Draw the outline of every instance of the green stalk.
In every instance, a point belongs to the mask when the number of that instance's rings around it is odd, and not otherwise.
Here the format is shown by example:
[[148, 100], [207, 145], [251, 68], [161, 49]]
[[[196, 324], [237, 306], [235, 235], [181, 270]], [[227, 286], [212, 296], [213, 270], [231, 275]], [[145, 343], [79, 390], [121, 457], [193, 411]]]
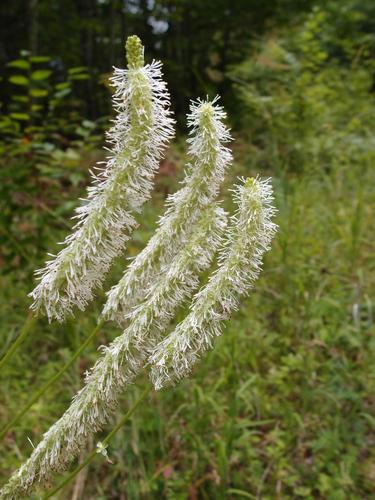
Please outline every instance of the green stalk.
[[36, 322], [37, 320], [36, 316], [32, 315], [28, 317], [28, 318], [24, 324], [18, 336], [11, 346], [5, 354], [0, 361], [0, 370], [2, 369], [7, 361], [21, 344], [25, 339]]
[[[111, 439], [124, 424], [128, 421], [139, 405], [143, 402], [150, 392], [152, 388], [150, 383], [144, 390], [140, 396], [127, 413], [120, 420], [116, 425], [111, 432], [110, 431], [102, 442], [103, 448], [107, 445]], [[54, 489], [45, 495], [42, 499], [43, 500], [47, 499], [54, 495], [70, 482], [74, 477], [98, 455], [98, 451], [94, 449], [81, 464], [80, 464]]]
[[5, 427], [0, 434], [0, 440], [3, 439], [7, 432], [15, 426], [22, 417], [45, 392], [59, 379], [76, 360], [91, 341], [97, 334], [100, 329], [104, 325], [105, 321], [100, 321], [93, 331], [90, 334], [87, 338], [80, 346], [66, 364], [52, 377], [42, 386], [28, 402], [21, 411], [19, 411], [9, 423]]

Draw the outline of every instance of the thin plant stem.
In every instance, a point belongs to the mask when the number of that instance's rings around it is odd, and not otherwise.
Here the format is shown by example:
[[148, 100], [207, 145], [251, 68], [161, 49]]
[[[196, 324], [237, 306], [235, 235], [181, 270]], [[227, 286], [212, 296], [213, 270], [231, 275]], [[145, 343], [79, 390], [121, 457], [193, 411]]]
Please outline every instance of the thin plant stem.
[[[152, 385], [149, 383], [143, 391], [140, 396], [129, 410], [119, 421], [113, 429], [110, 431], [102, 442], [102, 446], [105, 447], [122, 426], [127, 422], [138, 407], [146, 398], [152, 389]], [[77, 474], [93, 460], [98, 453], [98, 452], [95, 448], [80, 465], [78, 465], [57, 487], [42, 497], [42, 500], [48, 499], [54, 495], [70, 482]]]
[[37, 320], [37, 317], [33, 315], [30, 315], [24, 324], [19, 334], [16, 339], [11, 346], [0, 360], [0, 370], [2, 369], [8, 360], [22, 343], [30, 332]]
[[87, 338], [80, 346], [66, 364], [52, 377], [40, 388], [28, 402], [23, 409], [18, 412], [14, 417], [5, 427], [0, 434], [0, 440], [3, 439], [7, 432], [15, 426], [18, 422], [27, 412], [40, 397], [60, 378], [75, 361], [80, 355], [87, 346], [97, 334], [106, 321], [102, 320], [98, 324], [93, 330]]
[[18, 241], [12, 234], [10, 231], [6, 231], [5, 229], [1, 228], [0, 229], [0, 230], [13, 244], [17, 249], [20, 255], [25, 258], [25, 260], [29, 262], [31, 265], [32, 261], [30, 257], [22, 246]]

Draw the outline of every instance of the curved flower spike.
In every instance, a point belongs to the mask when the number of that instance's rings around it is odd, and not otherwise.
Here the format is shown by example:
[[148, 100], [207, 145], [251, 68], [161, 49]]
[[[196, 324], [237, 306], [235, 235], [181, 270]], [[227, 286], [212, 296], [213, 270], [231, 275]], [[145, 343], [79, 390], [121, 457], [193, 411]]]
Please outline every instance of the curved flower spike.
[[113, 126], [108, 133], [108, 139], [111, 144], [110, 156], [104, 168], [98, 170], [88, 191], [86, 203], [77, 209], [75, 217], [78, 221], [74, 233], [67, 237], [63, 243], [64, 247], [43, 269], [36, 271], [41, 283], [30, 293], [34, 300], [31, 308], [38, 312], [44, 310], [50, 320], [55, 319], [62, 321], [77, 306], [82, 311], [93, 297], [93, 289], [101, 285], [113, 259], [122, 252], [131, 232], [137, 224], [133, 215], [150, 196], [154, 174], [158, 167], [162, 152], [169, 141], [174, 135], [173, 122], [169, 108], [169, 96], [161, 72], [161, 63], [157, 62], [144, 66], [143, 48], [138, 37], [134, 36], [128, 38], [126, 45], [128, 64], [128, 69], [124, 70], [115, 68], [112, 83], [115, 88], [113, 103], [117, 113]]
[[173, 264], [167, 269], [163, 269], [148, 294], [146, 300], [133, 311], [131, 320], [125, 332], [114, 340], [110, 346], [103, 348], [103, 354], [86, 378], [86, 385], [78, 392], [69, 408], [59, 420], [44, 434], [43, 439], [33, 452], [31, 456], [12, 477], [0, 492], [0, 499], [9, 499], [24, 498], [37, 483], [46, 483], [53, 472], [62, 471], [79, 453], [91, 434], [101, 429], [117, 405], [119, 396], [124, 389], [134, 378], [147, 360], [147, 347], [153, 347], [161, 331], [163, 331], [176, 308], [187, 298], [198, 284], [198, 274], [210, 265], [213, 256], [222, 241], [222, 235], [226, 225], [226, 213], [215, 203], [206, 209], [196, 224], [186, 244], [176, 255]]
[[159, 226], [147, 245], [132, 262], [117, 285], [109, 291], [108, 298], [103, 311], [103, 316], [115, 320], [121, 324], [126, 320], [132, 309], [138, 303], [143, 300], [149, 286], [162, 265], [166, 265], [172, 260], [184, 241], [192, 225], [198, 218], [204, 208], [211, 204], [216, 197], [225, 174], [226, 169], [232, 158], [231, 152], [225, 145], [230, 139], [229, 131], [222, 122], [226, 114], [221, 106], [216, 105], [218, 97], [211, 101], [200, 100], [191, 103], [191, 112], [188, 116], [188, 124], [191, 129], [188, 141], [190, 145], [188, 152], [193, 162], [188, 164], [182, 188], [174, 194], [169, 196], [166, 203], [167, 207], [166, 212], [159, 222]]
[[230, 313], [238, 307], [238, 299], [252, 287], [260, 272], [262, 255], [269, 247], [277, 227], [271, 220], [275, 212], [272, 203], [273, 199], [271, 186], [268, 180], [263, 181], [249, 178], [235, 189], [235, 198], [239, 206], [238, 212], [232, 217], [232, 223], [226, 243], [219, 257], [219, 266], [207, 283], [194, 297], [189, 314], [168, 337], [161, 341], [152, 351], [149, 360], [151, 367], [151, 377], [156, 389], [175, 382], [186, 375], [203, 351], [212, 347], [212, 339], [221, 334], [221, 322], [229, 317]]

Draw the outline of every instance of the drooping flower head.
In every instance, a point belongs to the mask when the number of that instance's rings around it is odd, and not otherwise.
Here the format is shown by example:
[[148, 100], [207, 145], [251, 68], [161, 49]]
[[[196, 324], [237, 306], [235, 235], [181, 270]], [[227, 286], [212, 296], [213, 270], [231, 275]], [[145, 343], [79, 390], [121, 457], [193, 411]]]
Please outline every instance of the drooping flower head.
[[190, 160], [186, 167], [186, 173], [180, 190], [169, 196], [166, 203], [168, 209], [159, 221], [159, 226], [147, 245], [130, 264], [120, 281], [109, 291], [107, 302], [103, 311], [104, 316], [113, 319], [122, 324], [135, 305], [142, 300], [149, 286], [162, 265], [168, 265], [186, 240], [186, 236], [204, 208], [210, 205], [217, 196], [227, 168], [232, 158], [231, 152], [226, 146], [230, 138], [230, 133], [224, 122], [226, 115], [222, 107], [217, 105], [217, 97], [212, 100], [199, 100], [191, 103], [188, 125], [190, 127], [189, 148], [188, 153]]
[[11, 478], [0, 492], [0, 499], [24, 498], [36, 484], [43, 484], [48, 481], [53, 472], [64, 470], [67, 466], [79, 453], [93, 433], [101, 429], [117, 406], [119, 395], [140, 371], [147, 360], [147, 353], [155, 344], [179, 305], [190, 296], [199, 283], [199, 273], [210, 265], [215, 252], [222, 241], [223, 232], [226, 226], [226, 214], [218, 204], [214, 203], [203, 212], [200, 218], [194, 225], [185, 246], [176, 254], [174, 262], [168, 269], [164, 268], [150, 289], [145, 300], [134, 309], [126, 330], [107, 347], [102, 348], [103, 354], [86, 378], [86, 385], [78, 392], [69, 408], [59, 420], [49, 429], [30, 457]]
[[30, 294], [34, 300], [32, 307], [35, 311], [47, 313], [49, 320], [56, 319], [61, 321], [77, 307], [82, 310], [93, 297], [94, 289], [101, 285], [114, 257], [122, 253], [131, 232], [137, 225], [134, 215], [150, 196], [154, 176], [164, 149], [174, 134], [173, 122], [169, 108], [169, 95], [161, 74], [161, 63], [155, 61], [148, 65], [144, 65], [143, 48], [138, 36], [128, 37], [126, 45], [128, 64], [128, 68], [124, 70], [115, 68], [112, 83], [115, 89], [113, 104], [117, 113], [114, 123], [107, 136], [111, 146], [109, 157], [103, 168], [97, 168], [83, 205], [77, 208], [75, 217], [78, 221], [72, 234], [68, 236], [62, 244], [64, 248], [37, 273], [41, 282]]
[[149, 359], [151, 366], [151, 379], [157, 389], [177, 381], [188, 373], [203, 351], [211, 347], [213, 339], [221, 333], [221, 324], [239, 304], [239, 298], [248, 292], [259, 275], [263, 254], [269, 247], [277, 226], [271, 221], [275, 211], [272, 205], [273, 198], [271, 185], [268, 180], [262, 181], [250, 178], [238, 185], [235, 191], [235, 199], [239, 205], [238, 212], [232, 217], [232, 221], [224, 247], [219, 256], [219, 266], [207, 283], [194, 297], [188, 316], [163, 340], [153, 350]]

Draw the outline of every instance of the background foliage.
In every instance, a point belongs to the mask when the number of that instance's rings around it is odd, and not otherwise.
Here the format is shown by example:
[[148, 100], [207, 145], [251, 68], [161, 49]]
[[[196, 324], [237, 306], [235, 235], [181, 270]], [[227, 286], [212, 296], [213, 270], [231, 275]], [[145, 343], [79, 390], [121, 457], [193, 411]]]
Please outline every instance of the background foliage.
[[[237, 138], [233, 145], [235, 161], [227, 186], [239, 175], [273, 176], [280, 229], [257, 287], [227, 327], [215, 350], [203, 359], [190, 379], [171, 390], [155, 393], [110, 446], [111, 465], [100, 456], [88, 472], [83, 472], [61, 498], [166, 498], [170, 499], [265, 498], [302, 498], [353, 499], [374, 498], [375, 465], [374, 280], [374, 196], [375, 107], [374, 103], [375, 5], [371, 0], [347, 0], [323, 2], [281, 0], [257, 1], [115, 0], [17, 0], [0, 4], [0, 59], [2, 67], [0, 85], [0, 176], [1, 356], [25, 320], [33, 281], [32, 272], [69, 230], [71, 212], [87, 181], [89, 167], [104, 155], [100, 147], [110, 111], [108, 80], [111, 64], [123, 65], [123, 41], [128, 34], [138, 33], [147, 45], [147, 58], [162, 58], [180, 126], [179, 138], [160, 167], [155, 195], [142, 214], [141, 225], [128, 249], [128, 256], [135, 255], [151, 235], [166, 194], [176, 189], [184, 160], [184, 116], [189, 98], [221, 93]], [[93, 327], [104, 296], [97, 303], [65, 325], [49, 325], [42, 320], [1, 376], [0, 420], [4, 423], [69, 357]], [[72, 371], [26, 415], [17, 431], [8, 435], [0, 456], [2, 480], [29, 454], [32, 445], [64, 409], [97, 355], [96, 348], [119, 333], [109, 325]], [[142, 380], [123, 397], [124, 412], [142, 387]], [[108, 279], [107, 288], [118, 279], [123, 266], [121, 258]]]

